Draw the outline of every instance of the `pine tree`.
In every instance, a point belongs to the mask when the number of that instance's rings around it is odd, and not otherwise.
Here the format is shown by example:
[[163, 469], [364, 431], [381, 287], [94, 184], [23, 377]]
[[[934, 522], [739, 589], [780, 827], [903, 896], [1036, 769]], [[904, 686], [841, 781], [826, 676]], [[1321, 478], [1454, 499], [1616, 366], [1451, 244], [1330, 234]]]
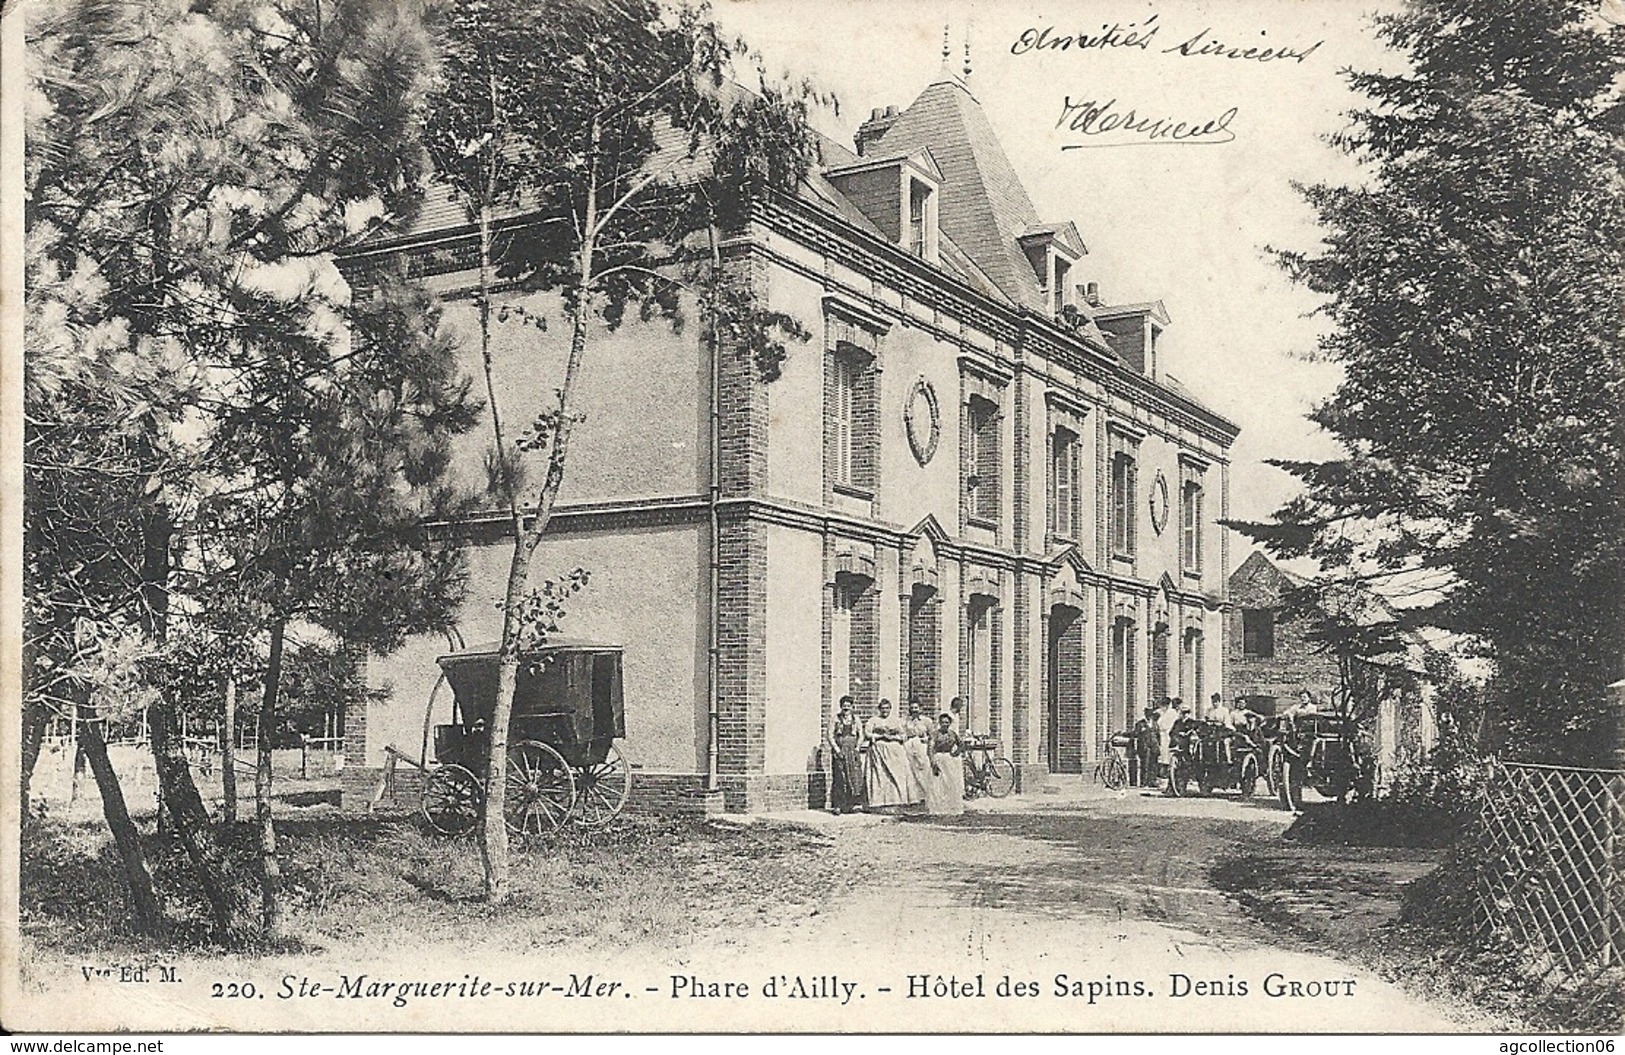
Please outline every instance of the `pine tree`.
[[[78, 603], [95, 617], [140, 628], [154, 654], [189, 623], [221, 634], [265, 619], [268, 654], [278, 655], [288, 620], [305, 618], [358, 645], [388, 647], [407, 632], [436, 624], [457, 600], [457, 555], [427, 547], [416, 528], [424, 513], [445, 506], [446, 437], [472, 424], [467, 396], [426, 296], [387, 274], [353, 299], [332, 255], [411, 215], [425, 161], [414, 136], [424, 74], [433, 66], [427, 38], [411, 9], [347, 0], [260, 0], [203, 6], [172, 0], [136, 5], [79, 0], [42, 11], [28, 37], [37, 105], [29, 107], [28, 216], [32, 271], [64, 289], [31, 283], [29, 371], [31, 507], [53, 518], [29, 536], [35, 626], [61, 627]], [[244, 909], [230, 863], [215, 840], [179, 743], [179, 701], [161, 693], [151, 707], [153, 745], [164, 805], [209, 897], [217, 938], [239, 931]], [[275, 924], [275, 847], [266, 794], [261, 796], [262, 923]], [[276, 663], [268, 669], [261, 721], [275, 720]]]
[[1621, 168], [1625, 29], [1605, 26], [1593, 5], [1572, 0], [1417, 0], [1402, 13], [1377, 17], [1378, 33], [1410, 63], [1406, 74], [1353, 74], [1351, 83], [1373, 102], [1336, 143], [1368, 166], [1369, 179], [1357, 187], [1316, 185], [1304, 190], [1324, 229], [1324, 251], [1282, 256], [1293, 277], [1324, 296], [1333, 328], [1319, 352], [1345, 371], [1340, 387], [1310, 417], [1343, 443], [1347, 456], [1325, 463], [1277, 462], [1305, 482], [1305, 494], [1248, 531], [1282, 555], [1316, 557], [1333, 580], [1380, 581], [1428, 602], [1409, 616], [1463, 633], [1491, 660], [1510, 753], [1544, 761], [1595, 764], [1607, 759], [1616, 725], [1605, 687], [1621, 674], [1622, 507], [1621, 426], [1625, 185]]

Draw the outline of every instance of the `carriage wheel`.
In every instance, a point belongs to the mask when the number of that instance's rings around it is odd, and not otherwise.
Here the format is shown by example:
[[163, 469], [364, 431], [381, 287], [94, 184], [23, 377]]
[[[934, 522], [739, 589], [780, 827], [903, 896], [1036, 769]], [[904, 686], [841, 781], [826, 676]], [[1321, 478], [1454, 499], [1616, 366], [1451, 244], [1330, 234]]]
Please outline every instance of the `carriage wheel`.
[[479, 818], [483, 796], [481, 784], [471, 771], [459, 765], [452, 764], [438, 767], [428, 774], [423, 787], [420, 804], [421, 811], [431, 827], [442, 835], [455, 836], [464, 834], [474, 828]]
[[596, 827], [607, 824], [622, 811], [630, 794], [632, 783], [632, 771], [619, 748], [610, 744], [604, 761], [586, 766], [576, 773], [577, 793], [575, 808], [577, 817], [584, 825]]
[[1258, 763], [1255, 755], [1247, 755], [1242, 761], [1239, 771], [1238, 789], [1241, 797], [1250, 797], [1255, 793], [1259, 778]]
[[1283, 755], [1278, 782], [1281, 801], [1284, 806], [1295, 813], [1301, 812], [1303, 807], [1303, 794], [1304, 764]]
[[509, 830], [519, 834], [536, 835], [553, 832], [566, 820], [574, 804], [576, 795], [575, 780], [568, 765], [553, 747], [536, 741], [522, 741], [509, 746], [503, 816]]

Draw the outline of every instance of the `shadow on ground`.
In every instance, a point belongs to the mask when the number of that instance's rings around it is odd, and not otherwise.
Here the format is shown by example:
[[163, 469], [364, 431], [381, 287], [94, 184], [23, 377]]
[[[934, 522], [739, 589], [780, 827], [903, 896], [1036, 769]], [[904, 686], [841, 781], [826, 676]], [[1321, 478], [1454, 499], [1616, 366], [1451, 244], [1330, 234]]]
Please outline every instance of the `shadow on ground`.
[[1113, 812], [1087, 806], [1075, 808], [1050, 807], [1033, 813], [971, 813], [960, 817], [910, 821], [910, 825], [934, 829], [957, 841], [975, 840], [979, 852], [959, 859], [944, 851], [932, 865], [955, 902], [1049, 917], [1142, 920], [1170, 924], [1197, 934], [1256, 943], [1268, 936], [1235, 902], [1214, 888], [1209, 876], [1222, 858], [1239, 850], [1261, 856], [1280, 844], [1280, 826], [1243, 819]]

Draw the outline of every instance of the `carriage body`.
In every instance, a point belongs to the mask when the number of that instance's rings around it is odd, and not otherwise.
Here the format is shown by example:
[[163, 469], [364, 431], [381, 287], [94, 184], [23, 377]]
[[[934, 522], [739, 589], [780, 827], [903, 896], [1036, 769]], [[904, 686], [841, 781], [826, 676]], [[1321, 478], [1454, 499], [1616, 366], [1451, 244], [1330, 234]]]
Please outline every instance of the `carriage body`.
[[[631, 773], [616, 743], [626, 735], [620, 646], [556, 639], [520, 658], [508, 727], [508, 776], [504, 810], [514, 829], [539, 834], [571, 818], [601, 824], [620, 812], [630, 791]], [[497, 645], [491, 644], [443, 655], [436, 660], [452, 696], [450, 721], [433, 724], [433, 698], [425, 728], [425, 755], [432, 744], [432, 766], [424, 797], [424, 812], [438, 830], [471, 828], [470, 815], [482, 809], [489, 734], [496, 706], [500, 656]], [[443, 808], [449, 797], [455, 809]]]
[[[521, 658], [515, 686], [508, 741], [536, 741], [557, 750], [574, 769], [603, 762], [612, 742], [625, 736], [621, 648], [584, 642], [555, 642]], [[495, 644], [444, 655], [437, 660], [454, 695], [452, 722], [435, 727], [435, 761], [467, 765], [466, 759], [483, 757], [486, 733], [496, 704], [499, 656]]]

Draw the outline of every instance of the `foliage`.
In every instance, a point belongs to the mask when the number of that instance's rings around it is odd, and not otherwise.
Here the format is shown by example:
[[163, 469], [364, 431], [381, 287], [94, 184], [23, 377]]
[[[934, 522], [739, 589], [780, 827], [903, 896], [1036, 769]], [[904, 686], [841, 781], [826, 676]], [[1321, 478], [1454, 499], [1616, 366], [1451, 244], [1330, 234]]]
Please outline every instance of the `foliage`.
[[1590, 5], [1576, 0], [1418, 0], [1405, 11], [1376, 18], [1378, 34], [1410, 61], [1405, 74], [1356, 73], [1351, 84], [1373, 101], [1336, 144], [1369, 166], [1362, 185], [1303, 188], [1325, 231], [1323, 251], [1280, 255], [1292, 277], [1323, 296], [1332, 328], [1319, 353], [1344, 368], [1344, 381], [1310, 416], [1345, 445], [1345, 457], [1324, 463], [1275, 462], [1304, 481], [1305, 491], [1264, 523], [1243, 527], [1281, 556], [1315, 558], [1332, 578], [1398, 584], [1428, 603], [1428, 620], [1472, 637], [1494, 663], [1510, 752], [1523, 757], [1594, 764], [1607, 758], [1613, 722], [1604, 687], [1620, 675], [1622, 556], [1621, 396], [1625, 394], [1621, 300], [1625, 188], [1620, 165], [1625, 116], [1618, 75], [1625, 70], [1625, 28], [1602, 28]]
[[[30, 26], [27, 185], [29, 312], [26, 466], [32, 529], [28, 537], [30, 692], [48, 693], [75, 640], [118, 641], [122, 664], [173, 690], [161, 672], [198, 660], [191, 679], [252, 671], [267, 650], [265, 708], [274, 708], [283, 627], [302, 619], [352, 648], [392, 649], [410, 632], [442, 626], [462, 595], [461, 557], [419, 532], [421, 518], [457, 507], [443, 480], [450, 437], [473, 426], [477, 414], [430, 296], [386, 268], [345, 280], [332, 256], [411, 216], [427, 161], [414, 135], [433, 50], [414, 8], [353, 0], [118, 3], [76, 0], [41, 8]], [[229, 930], [218, 867], [228, 863], [201, 828], [205, 817], [190, 777], [174, 756], [175, 700], [154, 695], [153, 742], [166, 803], [216, 905], [216, 932]]]
[[200, 7], [172, 0], [141, 6], [78, 0], [37, 20], [29, 39], [36, 104], [30, 107], [28, 372], [31, 602], [38, 627], [60, 625], [64, 610], [157, 625], [156, 613], [137, 611], [154, 584], [141, 561], [143, 524], [163, 518], [172, 534], [159, 563], [183, 565], [163, 593], [188, 598], [191, 620], [227, 638], [249, 638], [270, 619], [307, 615], [358, 645], [391, 648], [410, 630], [439, 625], [458, 594], [460, 568], [454, 552], [429, 550], [415, 536], [420, 516], [453, 500], [443, 483], [448, 437], [473, 426], [475, 412], [430, 298], [393, 274], [375, 273], [355, 296], [333, 268], [331, 254], [412, 213], [426, 161], [412, 134], [430, 50], [412, 15], [366, 4], [239, 3]]
[[1425, 651], [1399, 612], [1364, 585], [1319, 579], [1303, 582], [1291, 582], [1282, 590], [1280, 612], [1283, 618], [1301, 620], [1305, 625], [1303, 639], [1336, 660], [1339, 676], [1338, 698], [1352, 717], [1361, 722], [1373, 720], [1382, 698], [1416, 689], [1417, 673], [1411, 669], [1413, 651]]

